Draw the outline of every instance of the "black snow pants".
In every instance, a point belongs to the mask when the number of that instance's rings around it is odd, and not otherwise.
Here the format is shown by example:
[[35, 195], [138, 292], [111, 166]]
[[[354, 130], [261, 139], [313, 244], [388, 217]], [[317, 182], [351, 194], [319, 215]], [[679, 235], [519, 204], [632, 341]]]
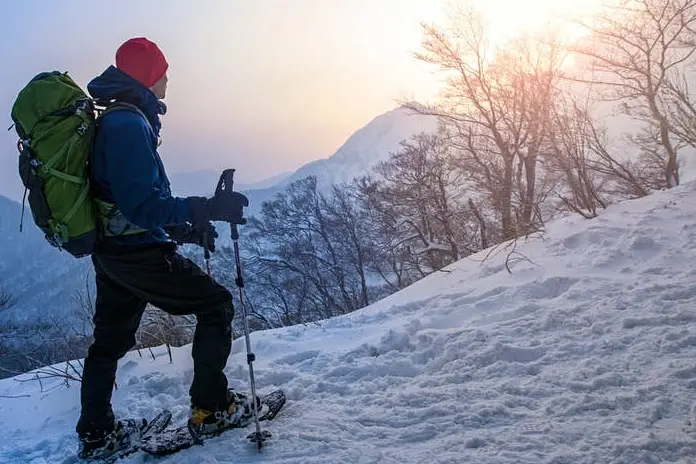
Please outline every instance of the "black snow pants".
[[213, 411], [226, 400], [227, 379], [223, 371], [231, 349], [233, 309], [232, 294], [189, 260], [176, 253], [176, 244], [168, 243], [117, 250], [99, 251], [91, 255], [96, 275], [96, 299], [94, 321], [94, 340], [85, 359], [81, 389], [81, 416], [76, 429], [79, 435], [111, 430], [114, 422], [111, 400], [118, 360], [134, 347], [136, 333], [147, 303], [174, 315], [195, 315], [197, 319], [192, 351], [194, 374], [190, 392], [192, 404]]

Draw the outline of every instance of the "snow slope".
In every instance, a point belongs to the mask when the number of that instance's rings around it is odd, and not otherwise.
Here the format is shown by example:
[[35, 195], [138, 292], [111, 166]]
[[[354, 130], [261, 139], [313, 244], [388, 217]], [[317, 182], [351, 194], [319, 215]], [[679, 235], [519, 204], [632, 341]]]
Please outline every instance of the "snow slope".
[[[260, 456], [243, 438], [248, 431], [233, 431], [156, 463], [164, 463], [474, 463], [479, 464], [696, 463], [696, 431], [689, 421], [696, 421], [696, 201], [696, 183], [646, 198], [614, 205], [593, 221], [571, 217], [549, 224], [546, 235], [521, 242], [510, 257], [511, 274], [506, 271], [505, 260], [512, 249], [499, 248], [483, 263], [484, 253], [459, 262], [363, 310], [316, 324], [254, 333], [251, 340], [258, 359], [255, 365], [261, 393], [280, 386], [288, 392], [289, 404], [274, 421], [265, 425], [275, 436]], [[75, 463], [76, 440], [73, 431], [78, 412], [79, 386], [61, 387], [58, 381], [43, 383], [43, 394], [37, 382], [17, 382], [24, 377], [0, 381], [0, 395], [18, 397], [0, 399], [0, 463]], [[150, 416], [161, 408], [171, 408], [177, 421], [186, 420], [187, 390], [192, 374], [189, 346], [175, 350], [173, 365], [159, 348], [156, 360], [130, 353], [120, 365], [114, 403], [118, 416]], [[232, 387], [247, 389], [244, 340], [236, 340], [227, 370]], [[123, 463], [155, 462], [136, 454]]]

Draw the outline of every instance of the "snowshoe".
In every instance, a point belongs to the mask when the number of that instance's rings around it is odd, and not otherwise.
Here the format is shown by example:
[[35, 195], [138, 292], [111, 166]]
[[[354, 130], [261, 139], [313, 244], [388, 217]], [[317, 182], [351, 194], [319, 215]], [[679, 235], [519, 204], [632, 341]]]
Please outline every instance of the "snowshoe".
[[145, 419], [138, 420], [128, 419], [117, 422], [114, 430], [106, 434], [91, 435], [89, 433], [80, 438], [80, 444], [78, 450], [78, 458], [88, 462], [98, 462], [111, 463], [120, 458], [125, 457], [138, 451], [143, 437], [153, 433], [158, 433], [164, 430], [171, 420], [171, 412], [166, 410], [159, 413], [149, 422]]
[[[144, 438], [141, 445], [141, 450], [149, 454], [161, 456], [168, 455], [193, 446], [202, 444], [205, 439], [218, 435], [226, 431], [247, 426], [254, 421], [253, 405], [246, 396], [238, 393], [231, 392], [236, 398], [229, 398], [230, 404], [225, 410], [206, 413], [193, 409], [187, 425], [165, 430], [160, 433], [151, 434]], [[273, 419], [285, 404], [286, 396], [282, 390], [276, 390], [258, 399], [258, 405], [259, 421], [265, 421]], [[267, 431], [263, 431], [262, 436], [255, 439], [259, 440], [266, 440], [270, 435]], [[230, 412], [233, 401], [236, 407]]]

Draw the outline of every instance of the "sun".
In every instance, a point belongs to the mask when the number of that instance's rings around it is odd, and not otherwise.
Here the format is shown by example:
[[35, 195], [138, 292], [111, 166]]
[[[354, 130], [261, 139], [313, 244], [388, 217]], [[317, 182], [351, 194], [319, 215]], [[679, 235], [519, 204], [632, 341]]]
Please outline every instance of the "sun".
[[571, 41], [579, 39], [586, 32], [583, 28], [574, 23], [574, 21], [585, 19], [600, 10], [605, 0], [560, 1], [556, 0], [489, 0], [478, 2], [479, 6], [490, 22], [489, 40], [497, 46], [501, 46], [506, 42], [521, 35], [545, 35], [551, 33], [556, 33], [561, 41]]

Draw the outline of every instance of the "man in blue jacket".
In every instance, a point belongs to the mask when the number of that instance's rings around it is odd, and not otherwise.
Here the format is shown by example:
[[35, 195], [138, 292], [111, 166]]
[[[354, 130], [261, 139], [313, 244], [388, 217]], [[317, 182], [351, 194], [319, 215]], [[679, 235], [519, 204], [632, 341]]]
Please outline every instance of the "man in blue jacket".
[[217, 194], [211, 198], [198, 197], [178, 198], [172, 196], [168, 179], [157, 149], [161, 124], [160, 117], [167, 109], [161, 101], [166, 95], [168, 63], [157, 45], [143, 37], [126, 41], [116, 52], [116, 66], [111, 66], [89, 83], [88, 90], [93, 98], [111, 107], [99, 120], [92, 161], [92, 186], [101, 207], [102, 237], [92, 257], [96, 275], [97, 292], [94, 321], [94, 339], [85, 362], [81, 390], [81, 415], [76, 428], [81, 443], [79, 455], [84, 458], [102, 455], [119, 446], [138, 427], [133, 420], [116, 423], [110, 402], [118, 360], [134, 347], [136, 334], [144, 309], [148, 303], [174, 315], [196, 314], [197, 320], [193, 344], [194, 376], [190, 391], [193, 422], [212, 430], [216, 427], [236, 421], [246, 408], [238, 408], [241, 398], [228, 391], [226, 377], [223, 372], [231, 349], [232, 295], [194, 263], [176, 252], [176, 242], [203, 244], [205, 240], [213, 252], [215, 234], [209, 220], [244, 224], [243, 208], [249, 204], [245, 196], [235, 192]]

